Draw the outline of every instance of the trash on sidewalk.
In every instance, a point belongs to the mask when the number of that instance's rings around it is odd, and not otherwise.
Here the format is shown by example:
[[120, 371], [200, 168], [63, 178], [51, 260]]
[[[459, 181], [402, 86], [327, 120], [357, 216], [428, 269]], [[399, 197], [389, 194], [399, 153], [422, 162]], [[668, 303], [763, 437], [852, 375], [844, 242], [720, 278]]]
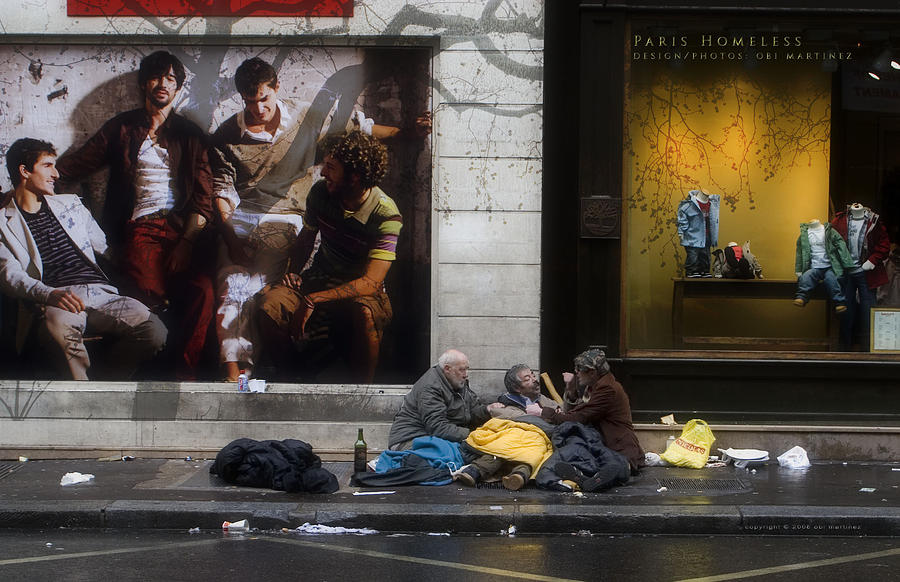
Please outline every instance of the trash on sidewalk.
[[62, 486], [67, 486], [92, 481], [96, 476], [92, 474], [83, 474], [79, 472], [69, 472], [64, 475], [61, 479], [60, 484]]
[[662, 460], [659, 454], [652, 452], [645, 452], [644, 465], [647, 466], [665, 466], [669, 464]]
[[710, 448], [716, 439], [706, 422], [699, 419], [691, 419], [684, 427], [680, 436], [667, 446], [666, 450], [661, 456], [662, 460], [677, 466], [699, 469], [705, 467], [710, 452]]
[[807, 453], [801, 446], [795, 446], [777, 457], [780, 466], [789, 469], [803, 469], [811, 466]]
[[662, 486], [657, 489], [658, 494], [659, 493], [668, 491], [668, 488], [664, 486]]
[[199, 527], [192, 527], [194, 528], [190, 528], [188, 532], [189, 534], [193, 534], [200, 533], [200, 531], [201, 531]]
[[28, 457], [23, 456], [19, 456], [18, 459], [19, 462], [26, 462], [29, 460]]
[[306, 523], [294, 529], [282, 528], [283, 533], [325, 534], [347, 534], [362, 535], [379, 534], [378, 530], [366, 528], [348, 528], [337, 526], [331, 526]]
[[730, 448], [726, 449], [718, 449], [721, 454], [722, 461], [726, 463], [733, 462], [735, 467], [742, 468], [747, 468], [756, 465], [764, 464], [769, 461], [769, 455], [768, 451], [753, 449], [737, 449]]
[[248, 382], [249, 392], [262, 393], [266, 392], [266, 380], [262, 379], [250, 379]]
[[246, 532], [250, 529], [248, 520], [244, 519], [239, 521], [234, 522], [224, 521], [222, 524], [222, 530], [228, 532]]
[[111, 456], [101, 457], [96, 460], [99, 462], [109, 462], [128, 461], [132, 461], [136, 458], [131, 455], [115, 455]]
[[507, 529], [504, 529], [500, 531], [501, 536], [502, 535], [506, 535], [512, 537], [514, 537], [517, 531], [517, 530], [516, 526], [511, 524]]
[[377, 495], [384, 495], [393, 494], [397, 492], [394, 490], [390, 490], [388, 491], [357, 491], [353, 493], [354, 496]]
[[670, 414], [660, 418], [660, 420], [663, 424], [668, 425], [673, 425], [677, 424], [674, 418], [674, 414]]
[[859, 492], [872, 493], [876, 492], [876, 488], [866, 487], [864, 487], [859, 490]]

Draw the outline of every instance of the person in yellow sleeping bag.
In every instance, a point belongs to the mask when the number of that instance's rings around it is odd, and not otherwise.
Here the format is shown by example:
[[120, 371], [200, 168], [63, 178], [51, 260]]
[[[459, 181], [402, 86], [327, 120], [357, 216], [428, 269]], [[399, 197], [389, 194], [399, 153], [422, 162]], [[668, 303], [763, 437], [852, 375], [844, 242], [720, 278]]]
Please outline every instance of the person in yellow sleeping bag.
[[461, 446], [464, 460], [468, 463], [453, 475], [461, 484], [472, 486], [493, 475], [503, 473], [502, 482], [505, 489], [520, 490], [552, 454], [553, 448], [550, 440], [543, 430], [533, 424], [505, 419], [493, 418], [471, 432]]

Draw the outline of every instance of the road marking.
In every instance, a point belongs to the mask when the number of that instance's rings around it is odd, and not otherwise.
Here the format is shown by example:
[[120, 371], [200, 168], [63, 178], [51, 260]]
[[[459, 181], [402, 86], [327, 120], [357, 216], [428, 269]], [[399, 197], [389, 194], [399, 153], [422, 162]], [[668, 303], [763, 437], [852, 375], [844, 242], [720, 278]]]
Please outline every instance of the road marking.
[[170, 543], [152, 546], [145, 546], [133, 548], [122, 548], [114, 549], [72, 553], [54, 554], [52, 555], [0, 560], [0, 566], [30, 563], [53, 561], [91, 557], [108, 556], [113, 555], [160, 550], [174, 548], [181, 548], [215, 544], [221, 542], [221, 539], [176, 543]]
[[416, 564], [442, 567], [520, 579], [547, 582], [581, 582], [581, 581], [501, 569], [467, 564], [407, 556], [375, 551], [302, 540], [278, 538], [260, 538], [268, 541], [347, 553], [357, 556], [363, 556], [409, 562]]
[[739, 579], [811, 568], [848, 563], [892, 556], [900, 554], [900, 547], [887, 550], [849, 556], [832, 558], [764, 568], [726, 574], [681, 580], [677, 582], [715, 582]]

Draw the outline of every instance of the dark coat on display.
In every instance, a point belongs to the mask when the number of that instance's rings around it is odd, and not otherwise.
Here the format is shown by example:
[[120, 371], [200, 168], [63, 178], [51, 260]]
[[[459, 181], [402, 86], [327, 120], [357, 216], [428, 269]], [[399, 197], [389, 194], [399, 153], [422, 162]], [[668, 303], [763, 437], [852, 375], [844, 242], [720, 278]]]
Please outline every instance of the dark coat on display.
[[321, 461], [308, 443], [296, 439], [258, 441], [247, 438], [233, 440], [217, 454], [214, 464], [210, 467], [210, 473], [217, 475], [228, 482], [244, 486], [266, 488], [291, 492], [330, 493], [337, 491], [339, 487], [336, 477], [321, 466]]
[[[866, 272], [866, 281], [869, 289], [875, 289], [888, 282], [888, 278], [885, 266], [885, 262], [890, 251], [890, 242], [887, 231], [878, 214], [866, 209], [864, 226], [865, 232], [864, 245], [860, 252], [859, 263], [863, 263], [867, 260], [874, 264], [875, 268]], [[830, 224], [846, 242], [848, 235], [848, 211], [837, 212]]]

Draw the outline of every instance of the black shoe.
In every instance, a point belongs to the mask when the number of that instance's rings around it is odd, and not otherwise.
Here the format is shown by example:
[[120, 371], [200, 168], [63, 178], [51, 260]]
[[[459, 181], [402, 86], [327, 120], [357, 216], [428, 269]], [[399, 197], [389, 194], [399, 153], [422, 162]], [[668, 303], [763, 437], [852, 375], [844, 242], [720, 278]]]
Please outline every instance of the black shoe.
[[459, 470], [453, 473], [452, 472], [452, 477], [462, 485], [469, 487], [475, 487], [477, 483], [481, 480], [481, 475], [479, 469], [472, 465], [465, 465]]
[[562, 478], [574, 482], [580, 487], [585, 480], [585, 475], [580, 470], [570, 463], [562, 462], [558, 462], [554, 467], [554, 472]]

